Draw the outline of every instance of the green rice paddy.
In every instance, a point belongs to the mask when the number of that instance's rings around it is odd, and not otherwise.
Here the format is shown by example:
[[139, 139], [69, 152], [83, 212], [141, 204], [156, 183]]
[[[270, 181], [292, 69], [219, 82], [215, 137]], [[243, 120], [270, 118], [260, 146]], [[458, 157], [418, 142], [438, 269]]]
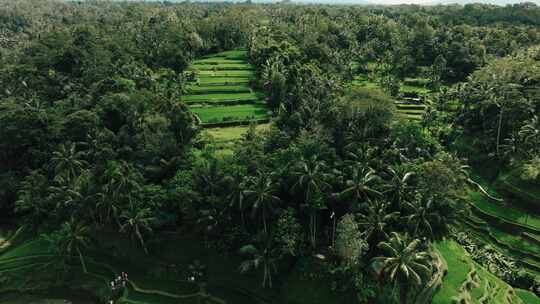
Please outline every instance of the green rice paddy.
[[[411, 103], [406, 100], [396, 102], [397, 112], [399, 116], [409, 120], [416, 121], [422, 120], [422, 114], [424, 113], [427, 106], [423, 103]], [[400, 87], [400, 93], [409, 95], [412, 94], [420, 96], [431, 93], [431, 90], [427, 88], [427, 79], [421, 78], [407, 78]], [[365, 74], [356, 74], [350, 84], [353, 87], [359, 87], [371, 89], [380, 89], [379, 84]], [[352, 63], [353, 68], [358, 66], [357, 61]]]
[[247, 104], [245, 105], [217, 106], [209, 107], [192, 108], [192, 112], [199, 116], [201, 121], [211, 123], [225, 121], [240, 121], [262, 119], [268, 116], [266, 104]]
[[[194, 62], [189, 68], [186, 74], [193, 78], [187, 89], [187, 94], [183, 96], [182, 100], [189, 104], [193, 113], [197, 115], [202, 125], [209, 124], [235, 122], [244, 122], [263, 119], [268, 117], [268, 111], [264, 101], [264, 95], [253, 91], [249, 84], [254, 74], [253, 68], [247, 61], [247, 52], [243, 50], [232, 50], [204, 57]], [[232, 138], [238, 138], [238, 133], [233, 132]], [[231, 133], [225, 131], [222, 133]]]
[[440, 252], [448, 267], [448, 271], [443, 280], [443, 284], [434, 297], [432, 303], [437, 304], [468, 303], [476, 303], [480, 304], [482, 298], [489, 297], [491, 301], [485, 303], [506, 303], [510, 304], [519, 303], [529, 303], [522, 300], [515, 292], [513, 288], [474, 262], [466, 251], [458, 244], [455, 241], [447, 240], [435, 243], [435, 248]]

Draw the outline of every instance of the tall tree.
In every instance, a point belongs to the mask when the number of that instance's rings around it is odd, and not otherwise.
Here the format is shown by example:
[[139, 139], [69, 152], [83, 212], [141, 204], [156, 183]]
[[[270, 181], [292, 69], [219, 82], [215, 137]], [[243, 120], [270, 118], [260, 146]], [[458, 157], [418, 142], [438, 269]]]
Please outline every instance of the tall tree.
[[374, 260], [382, 263], [381, 275], [390, 283], [394, 284], [395, 288], [399, 288], [399, 298], [401, 304], [406, 304], [411, 287], [417, 287], [432, 274], [429, 265], [428, 253], [420, 250], [421, 242], [419, 239], [409, 240], [408, 236], [402, 236], [395, 232], [393, 232], [388, 242], [382, 242], [377, 246], [384, 252], [383, 256], [374, 258]]
[[252, 180], [251, 185], [248, 186], [248, 190], [245, 190], [244, 193], [251, 202], [252, 214], [254, 215], [260, 212], [263, 225], [263, 230], [265, 234], [268, 233], [267, 220], [268, 217], [272, 212], [275, 206], [280, 200], [275, 194], [276, 192], [275, 185], [270, 175], [269, 174], [258, 171], [256, 176]]
[[152, 223], [156, 220], [150, 208], [145, 207], [132, 203], [127, 210], [124, 210], [120, 216], [120, 232], [129, 233], [132, 238], [137, 238], [146, 254], [148, 250], [146, 246], [144, 234], [145, 231], [152, 232]]

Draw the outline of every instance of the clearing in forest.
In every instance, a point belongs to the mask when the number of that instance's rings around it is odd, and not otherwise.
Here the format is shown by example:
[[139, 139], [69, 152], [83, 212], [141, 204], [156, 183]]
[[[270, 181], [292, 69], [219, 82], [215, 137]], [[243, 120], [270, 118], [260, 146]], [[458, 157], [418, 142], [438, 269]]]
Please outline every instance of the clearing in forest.
[[245, 50], [233, 50], [206, 56], [194, 62], [185, 73], [188, 78], [187, 94], [182, 98], [190, 107], [192, 111], [198, 118], [203, 127], [218, 127], [240, 125], [244, 125], [252, 121], [260, 122], [268, 120], [268, 112], [263, 94], [255, 92], [250, 86], [250, 82], [254, 74], [254, 69], [247, 61], [247, 54]]
[[[432, 92], [428, 87], [428, 79], [422, 78], [405, 78], [399, 90], [399, 96], [395, 98], [395, 103], [399, 116], [403, 117], [410, 120], [417, 121], [422, 120], [422, 116], [428, 107], [429, 106], [429, 102], [426, 97]], [[351, 85], [353, 87], [363, 87], [369, 89], [380, 89], [379, 84], [365, 74], [358, 71], [355, 71]], [[358, 69], [358, 64], [353, 63], [352, 67], [356, 70]]]

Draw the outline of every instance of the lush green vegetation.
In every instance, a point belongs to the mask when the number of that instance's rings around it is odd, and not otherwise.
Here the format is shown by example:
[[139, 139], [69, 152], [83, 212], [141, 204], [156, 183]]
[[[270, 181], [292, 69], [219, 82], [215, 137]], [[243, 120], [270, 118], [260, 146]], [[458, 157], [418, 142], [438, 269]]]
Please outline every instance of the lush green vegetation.
[[189, 3], [20, 0], [0, 3], [0, 303], [42, 299], [68, 299], [75, 302], [151, 304], [156, 303], [268, 304], [275, 303], [416, 303], [537, 303], [540, 292], [540, 155], [540, 8], [532, 3], [499, 7], [484, 5], [448, 6], [324, 6], [318, 5]]

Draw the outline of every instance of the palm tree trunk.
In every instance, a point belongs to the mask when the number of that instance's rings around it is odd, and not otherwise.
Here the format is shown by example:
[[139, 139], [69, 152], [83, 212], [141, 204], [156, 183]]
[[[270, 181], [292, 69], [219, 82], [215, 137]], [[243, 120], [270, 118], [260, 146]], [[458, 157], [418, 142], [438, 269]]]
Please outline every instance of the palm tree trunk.
[[79, 248], [77, 246], [77, 250], [79, 257], [83, 270], [84, 273], [88, 273], [86, 265], [82, 254]]
[[243, 226], [244, 230], [246, 229], [246, 225], [245, 220], [244, 211], [242, 210], [240, 210], [241, 216], [242, 228]]
[[310, 218], [310, 238], [313, 249], [317, 248], [316, 247], [316, 211], [312, 210]]
[[263, 279], [262, 286], [264, 288], [266, 287], [266, 283], [268, 275], [268, 268], [266, 264], [264, 267], [263, 275]]
[[137, 237], [138, 238], [145, 253], [148, 254], [148, 251], [145, 245], [145, 243], [143, 237], [138, 228], [135, 228], [135, 232]]
[[333, 210], [334, 215], [333, 217], [332, 234], [332, 245], [334, 248], [335, 244], [335, 240], [336, 226], [336, 219], [337, 217], [334, 211]]
[[502, 126], [502, 121], [504, 108], [501, 105], [500, 109], [498, 125], [497, 134], [496, 145], [496, 149], [497, 157], [501, 156], [500, 155], [499, 150], [500, 142], [500, 138]]
[[266, 216], [266, 213], [264, 207], [262, 211], [263, 225], [263, 229], [265, 234], [267, 234]]
[[400, 304], [407, 304], [407, 301], [408, 287], [407, 283], [403, 283], [401, 284], [400, 285]]
[[268, 269], [268, 277], [269, 287], [271, 288], [273, 287], [272, 280], [272, 276], [271, 271], [272, 270]]

